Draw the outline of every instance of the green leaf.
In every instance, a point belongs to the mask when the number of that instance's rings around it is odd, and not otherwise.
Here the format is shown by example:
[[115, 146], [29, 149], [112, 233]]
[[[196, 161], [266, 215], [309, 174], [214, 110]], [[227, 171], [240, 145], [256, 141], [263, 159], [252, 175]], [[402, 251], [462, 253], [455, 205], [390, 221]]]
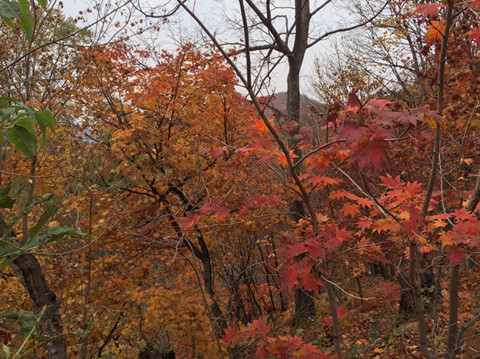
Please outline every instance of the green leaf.
[[10, 320], [18, 320], [18, 313], [11, 310], [7, 310], [5, 311], [0, 313], [0, 316]]
[[44, 11], [47, 11], [47, 0], [38, 0], [39, 5], [41, 6]]
[[[15, 102], [16, 101], [10, 98], [11, 97], [4, 96], [0, 96], [0, 106], [5, 106], [7, 105], [11, 102]], [[0, 0], [1, 3], [2, 0]]]
[[24, 336], [27, 336], [35, 327], [39, 320], [39, 318], [33, 313], [28, 311], [20, 310], [18, 313], [18, 320], [20, 327], [21, 330]]
[[25, 15], [22, 15], [20, 18], [20, 27], [24, 30], [29, 41], [31, 41], [33, 33], [34, 28], [34, 24], [35, 24], [34, 20], [29, 17]]
[[9, 117], [16, 112], [16, 109], [12, 107], [8, 107], [4, 108], [1, 108], [0, 111], [0, 118], [1, 118], [0, 122], [2, 122], [2, 123]]
[[53, 193], [47, 193], [36, 200], [31, 204], [23, 209], [22, 210], [21, 212], [16, 214], [12, 219], [7, 228], [4, 229], [4, 234], [1, 240], [7, 240], [5, 239], [12, 235], [11, 234], [13, 228], [23, 216], [23, 215], [27, 214], [37, 205], [41, 203], [45, 202], [49, 200], [53, 197]]
[[94, 237], [86, 234], [69, 227], [63, 226], [65, 227], [58, 227], [48, 228], [45, 234], [31, 239], [23, 248], [26, 252], [36, 248], [41, 245], [53, 242], [62, 239], [66, 237], [87, 237], [92, 238]]
[[6, 355], [6, 357], [4, 358], [9, 359], [11, 356], [11, 352], [9, 347], [4, 344], [2, 344], [2, 348], [4, 352]]
[[18, 2], [21, 8], [22, 12], [23, 15], [28, 16], [30, 11], [28, 1], [26, 0], [18, 0]]
[[4, 238], [0, 243], [0, 258], [3, 258], [12, 254], [22, 252], [17, 248], [21, 248], [21, 244], [14, 239], [16, 238]]
[[36, 144], [36, 136], [33, 136], [31, 132], [28, 131], [25, 127], [14, 125], [10, 130], [7, 136], [17, 149], [26, 155], [30, 157], [35, 156]]
[[35, 111], [35, 118], [42, 132], [44, 137], [45, 137], [47, 128], [47, 125], [51, 130], [53, 132], [55, 131], [54, 127], [54, 123], [52, 114], [50, 110], [46, 110], [42, 111]]
[[22, 15], [22, 10], [19, 4], [6, 0], [0, 0], [0, 16], [9, 19], [20, 18]]
[[35, 114], [34, 110], [30, 107], [20, 102], [16, 101], [15, 100], [16, 105], [11, 107], [19, 108], [17, 109], [22, 110], [22, 109], [33, 119], [35, 119]]
[[49, 206], [46, 210], [41, 216], [35, 226], [31, 228], [29, 232], [29, 236], [30, 240], [36, 237], [48, 222], [53, 215], [57, 212], [57, 207], [53, 205]]
[[13, 257], [5, 258], [1, 264], [0, 262], [0, 271], [1, 271], [8, 267], [14, 260], [20, 256], [20, 254], [17, 255]]
[[31, 118], [33, 117], [28, 116], [25, 112], [21, 111], [21, 113], [17, 117], [14, 122], [13, 125], [22, 127], [29, 131], [31, 135], [36, 137], [37, 132], [35, 128], [35, 123], [34, 121], [35, 117]]
[[10, 190], [10, 186], [6, 185], [2, 185], [4, 186], [0, 186], [0, 208], [12, 208], [13, 205], [15, 201], [9, 195]]
[[33, 313], [28, 311], [22, 310], [17, 311], [19, 312], [15, 312], [8, 310], [1, 313], [0, 314], [4, 318], [17, 321], [24, 336], [26, 336], [34, 329], [38, 322], [40, 318]]
[[16, 30], [14, 25], [13, 24], [12, 20], [7, 18], [0, 15], [0, 17], [11, 29]]

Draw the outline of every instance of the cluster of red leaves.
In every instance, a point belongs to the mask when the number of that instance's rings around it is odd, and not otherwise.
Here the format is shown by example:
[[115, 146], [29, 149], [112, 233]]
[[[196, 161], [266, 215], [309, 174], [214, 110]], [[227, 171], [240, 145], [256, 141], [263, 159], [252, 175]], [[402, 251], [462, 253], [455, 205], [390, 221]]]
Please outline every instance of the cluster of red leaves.
[[301, 338], [294, 336], [287, 336], [269, 337], [270, 327], [264, 318], [260, 318], [250, 323], [244, 328], [240, 330], [230, 327], [225, 330], [225, 334], [223, 340], [226, 345], [234, 350], [235, 346], [255, 342], [256, 346], [254, 357], [257, 359], [267, 359], [273, 356], [280, 358], [319, 359], [332, 358], [328, 353], [323, 353], [314, 345], [310, 343], [305, 343]]

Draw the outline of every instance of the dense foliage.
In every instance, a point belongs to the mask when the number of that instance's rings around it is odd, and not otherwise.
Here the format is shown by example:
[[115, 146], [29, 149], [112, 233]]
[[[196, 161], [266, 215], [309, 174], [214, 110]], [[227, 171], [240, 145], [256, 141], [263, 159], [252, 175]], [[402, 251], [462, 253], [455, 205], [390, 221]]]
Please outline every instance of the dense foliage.
[[[203, 46], [187, 43], [172, 51], [148, 51], [138, 42], [123, 39], [99, 44], [93, 40], [100, 37], [44, 2], [0, 0], [0, 134], [0, 283], [0, 337], [4, 358], [38, 357], [59, 358], [231, 358], [428, 357], [478, 357], [479, 306], [480, 188], [479, 152], [479, 1], [443, 3], [396, 1], [381, 5], [379, 14], [365, 20], [356, 37], [348, 39], [353, 52], [338, 57], [336, 66], [319, 69], [314, 85], [318, 98], [295, 108], [291, 87], [287, 94], [258, 95], [250, 51], [271, 49], [290, 53], [280, 31], [270, 47], [258, 44], [224, 47], [205, 29], [212, 42]], [[261, 21], [249, 28], [246, 15], [242, 25], [254, 35], [259, 23], [270, 23], [258, 14]], [[293, 83], [292, 70], [302, 66], [290, 59], [289, 85]], [[304, 56], [295, 46], [289, 56]], [[298, 0], [293, 6], [307, 6], [308, 1]], [[273, 21], [266, 31], [276, 34]], [[252, 10], [256, 3], [245, 0]]]

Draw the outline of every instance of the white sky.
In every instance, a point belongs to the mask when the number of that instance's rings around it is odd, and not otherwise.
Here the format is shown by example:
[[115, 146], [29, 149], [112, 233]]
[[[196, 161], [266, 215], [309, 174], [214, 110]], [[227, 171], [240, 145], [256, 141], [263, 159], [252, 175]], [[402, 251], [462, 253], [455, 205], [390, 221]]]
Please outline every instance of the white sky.
[[[182, 42], [199, 40], [200, 36], [200, 31], [192, 19], [185, 12], [180, 12], [167, 23], [161, 25], [162, 31], [150, 37], [144, 37], [143, 41], [155, 42], [155, 46], [173, 50]], [[203, 21], [209, 24], [209, 29], [214, 32], [225, 38], [239, 39], [244, 35], [232, 32], [229, 25], [225, 21], [225, 14], [233, 16], [238, 5], [236, 1], [232, 0], [194, 0], [189, 4], [195, 4], [195, 11]], [[327, 50], [331, 43], [327, 39], [313, 48], [307, 51], [302, 73], [302, 92], [308, 95], [310, 92], [310, 78], [314, 73], [314, 68], [315, 58], [322, 57]], [[286, 64], [278, 67], [271, 78], [271, 88], [267, 89], [271, 92], [281, 92], [286, 91], [286, 75], [288, 70]], [[78, 16], [79, 11], [84, 11], [94, 3], [92, 1], [78, 0], [64, 0], [64, 13], [68, 16], [74, 17]], [[323, 33], [328, 27], [333, 28], [332, 21], [336, 16], [334, 8], [323, 17], [319, 17], [327, 26], [312, 25], [319, 27], [319, 29], [313, 29]], [[147, 8], [151, 5], [162, 5], [168, 2], [168, 0], [141, 0], [141, 3]], [[121, 21], [122, 17], [116, 17]], [[291, 24], [294, 21], [289, 19]], [[177, 2], [173, 0], [172, 4]]]

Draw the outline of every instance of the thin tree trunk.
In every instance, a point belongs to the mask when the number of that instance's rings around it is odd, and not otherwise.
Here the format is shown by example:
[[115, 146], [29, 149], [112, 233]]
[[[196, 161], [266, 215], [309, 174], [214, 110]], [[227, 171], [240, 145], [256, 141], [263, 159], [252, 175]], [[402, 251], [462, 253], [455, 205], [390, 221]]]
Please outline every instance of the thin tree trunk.
[[458, 327], [459, 296], [458, 294], [459, 284], [459, 276], [460, 268], [459, 264], [453, 264], [452, 262], [450, 270], [449, 297], [449, 318], [447, 338], [447, 358], [452, 359], [456, 356], [456, 347]]
[[[451, 263], [449, 293], [449, 323], [447, 337], [447, 358], [451, 359], [455, 358], [457, 351], [457, 343], [459, 343], [461, 339], [458, 334], [458, 323], [459, 301], [458, 288], [459, 290], [459, 283], [460, 265]], [[477, 177], [477, 179], [474, 191], [468, 203], [464, 209], [468, 212], [473, 212], [476, 208], [480, 200], [480, 177]], [[480, 176], [480, 168], [478, 173]]]

